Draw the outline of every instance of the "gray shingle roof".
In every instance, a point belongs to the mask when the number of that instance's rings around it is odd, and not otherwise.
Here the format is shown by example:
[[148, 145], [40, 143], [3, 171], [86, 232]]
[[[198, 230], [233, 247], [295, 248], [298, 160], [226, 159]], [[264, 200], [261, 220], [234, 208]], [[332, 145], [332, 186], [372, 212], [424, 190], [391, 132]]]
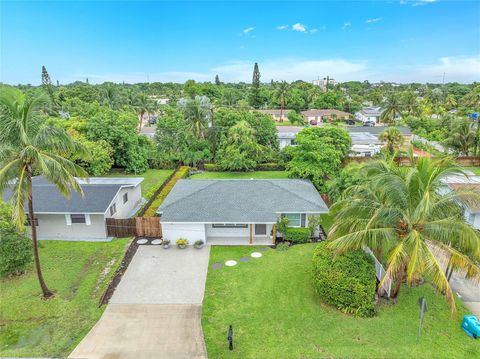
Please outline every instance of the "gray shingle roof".
[[[34, 211], [37, 213], [104, 213], [108, 208], [117, 193], [125, 184], [118, 183], [108, 184], [81, 184], [84, 196], [77, 192], [72, 191], [69, 198], [65, 198], [54, 185], [50, 183], [41, 177], [34, 177], [32, 181], [33, 185], [33, 199]], [[11, 191], [7, 189], [4, 191], [2, 196], [4, 201], [8, 201], [11, 197]]]
[[195, 180], [188, 179], [178, 181], [157, 211], [161, 216], [163, 222], [243, 223], [276, 223], [277, 213], [292, 213], [305, 212], [324, 213], [328, 212], [328, 208], [318, 192], [310, 181], [290, 179], [280, 180]]

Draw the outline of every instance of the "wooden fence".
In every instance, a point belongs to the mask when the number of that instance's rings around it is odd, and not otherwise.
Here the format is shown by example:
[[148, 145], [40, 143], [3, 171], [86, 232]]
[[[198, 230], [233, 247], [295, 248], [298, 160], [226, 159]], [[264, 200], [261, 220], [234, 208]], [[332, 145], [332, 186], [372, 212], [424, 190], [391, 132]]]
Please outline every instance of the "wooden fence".
[[134, 218], [119, 219], [113, 218], [106, 218], [107, 235], [113, 237], [122, 238], [132, 236], [162, 238], [162, 231], [160, 221], [160, 217], [136, 217]]

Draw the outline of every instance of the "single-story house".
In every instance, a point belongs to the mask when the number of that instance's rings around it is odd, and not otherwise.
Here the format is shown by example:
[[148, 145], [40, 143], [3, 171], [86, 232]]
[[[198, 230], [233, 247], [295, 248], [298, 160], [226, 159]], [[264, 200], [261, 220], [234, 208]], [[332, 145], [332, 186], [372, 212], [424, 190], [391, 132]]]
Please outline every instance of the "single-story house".
[[277, 134], [279, 142], [279, 148], [282, 149], [286, 147], [291, 145], [295, 145], [295, 138], [297, 133], [301, 131], [304, 127], [296, 126], [278, 126], [276, 127], [277, 131]]
[[288, 114], [293, 110], [287, 109], [282, 109], [284, 110], [278, 109], [262, 109], [258, 110], [254, 110], [256, 111], [265, 114], [270, 115], [274, 121], [278, 122], [283, 121], [287, 121], [288, 119]]
[[378, 137], [368, 132], [350, 132], [351, 140], [352, 138], [351, 156], [358, 157], [370, 157], [374, 155], [379, 153], [381, 149], [384, 145], [378, 138]]
[[[475, 191], [480, 193], [480, 176], [475, 175], [472, 173], [466, 176], [460, 175], [455, 175], [447, 176], [442, 179], [443, 186], [439, 189], [441, 194], [445, 194], [450, 192], [454, 190], [460, 190], [462, 189]], [[467, 203], [463, 201], [459, 201], [460, 205], [463, 207], [464, 211], [465, 220], [478, 230], [480, 230], [480, 207], [472, 203]]]
[[285, 216], [290, 219], [289, 227], [308, 227], [308, 215], [317, 215], [328, 212], [328, 208], [318, 192], [310, 181], [294, 179], [268, 180], [253, 179], [249, 180], [200, 180], [184, 179], [177, 182], [157, 211], [161, 218], [163, 238], [174, 242], [180, 238], [186, 238], [191, 245], [198, 240], [213, 244], [270, 244], [275, 239], [276, 223], [279, 217]]
[[375, 124], [380, 122], [380, 117], [384, 110], [380, 107], [365, 107], [359, 111], [355, 113], [355, 118], [359, 121], [366, 123], [364, 122], [371, 122], [375, 123]]
[[[69, 198], [62, 195], [57, 187], [42, 177], [34, 177], [32, 181], [33, 206], [36, 218], [37, 234], [39, 239], [91, 240], [108, 240], [105, 221], [106, 218], [127, 218], [133, 216], [142, 203], [141, 186], [142, 178], [108, 178], [94, 177], [87, 180], [77, 179], [83, 191], [83, 195], [73, 190]], [[3, 200], [8, 201], [11, 197], [11, 191], [7, 190], [3, 194]], [[26, 225], [30, 225], [30, 219]]]
[[346, 120], [352, 117], [352, 114], [334, 109], [309, 109], [311, 110], [302, 111], [301, 113], [304, 117], [307, 122], [310, 123], [314, 122], [319, 123], [331, 120], [334, 118]]
[[[380, 134], [386, 130], [389, 126], [375, 126], [371, 127], [365, 126], [346, 126], [345, 128], [351, 136], [354, 133], [368, 133], [378, 138]], [[409, 144], [412, 140], [413, 135], [411, 131], [408, 127], [400, 126], [394, 126], [399, 130], [403, 136], [404, 140], [404, 144]]]

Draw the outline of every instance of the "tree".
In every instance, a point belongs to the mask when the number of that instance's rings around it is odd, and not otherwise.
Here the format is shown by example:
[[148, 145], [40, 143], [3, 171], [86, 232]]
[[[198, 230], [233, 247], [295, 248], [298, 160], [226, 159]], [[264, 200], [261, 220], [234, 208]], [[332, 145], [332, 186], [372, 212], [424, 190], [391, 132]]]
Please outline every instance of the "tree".
[[410, 91], [405, 91], [402, 95], [401, 101], [402, 103], [401, 104], [403, 111], [406, 115], [418, 115], [419, 113], [419, 107], [418, 102], [416, 96], [414, 92], [409, 90]]
[[200, 138], [204, 139], [206, 136], [207, 130], [210, 123], [212, 117], [212, 113], [213, 109], [209, 99], [205, 96], [197, 96], [192, 100], [187, 100], [183, 99], [178, 102], [179, 107], [183, 113], [185, 118], [189, 124], [191, 128], [193, 134], [196, 138]]
[[262, 100], [260, 92], [261, 91], [260, 86], [261, 86], [260, 79], [261, 75], [259, 70], [258, 63], [255, 63], [253, 73], [252, 79], [252, 83], [250, 95], [250, 102], [251, 106], [258, 110], [262, 104]]
[[301, 126], [305, 125], [306, 122], [304, 117], [300, 114], [293, 110], [288, 113], [288, 119], [291, 124], [297, 124]]
[[137, 114], [139, 118], [139, 123], [138, 130], [141, 131], [143, 119], [143, 117], [147, 112], [147, 114], [153, 111], [153, 101], [144, 93], [140, 93], [136, 98], [134, 104], [135, 109]]
[[326, 183], [327, 193], [331, 201], [334, 202], [344, 198], [345, 191], [350, 187], [356, 185], [363, 183], [364, 179], [363, 167], [364, 165], [363, 163], [351, 162], [342, 169], [338, 175], [334, 177]]
[[106, 84], [103, 90], [102, 96], [103, 98], [103, 104], [107, 105], [108, 106], [112, 109], [117, 109], [118, 107], [118, 97], [119, 99], [118, 93], [116, 87], [112, 84]]
[[290, 86], [286, 81], [282, 81], [275, 86], [275, 97], [280, 106], [281, 112], [280, 118], [280, 122], [283, 122], [283, 112], [286, 105], [288, 96], [289, 94]]
[[46, 125], [40, 115], [41, 108], [48, 104], [48, 99], [40, 94], [28, 99], [18, 90], [10, 88], [3, 88], [0, 94], [0, 103], [3, 108], [0, 118], [0, 168], [0, 193], [10, 187], [12, 192], [11, 200], [13, 207], [13, 220], [19, 230], [23, 230], [26, 222], [24, 205], [27, 204], [29, 220], [31, 224], [31, 233], [36, 272], [44, 298], [50, 298], [53, 294], [46, 285], [42, 274], [38, 249], [32, 193], [32, 175], [41, 174], [49, 181], [56, 185], [58, 189], [63, 195], [68, 196], [71, 190], [82, 191], [74, 176], [86, 177], [86, 172], [79, 166], [64, 157], [68, 154], [75, 152], [89, 158], [86, 150], [69, 136], [63, 129]]
[[107, 141], [103, 140], [92, 141], [88, 140], [82, 135], [78, 134], [78, 132], [73, 129], [69, 129], [68, 131], [72, 137], [86, 148], [91, 155], [88, 159], [86, 159], [73, 153], [69, 160], [75, 161], [79, 165], [86, 170], [89, 175], [96, 176], [100, 176], [108, 174], [114, 163], [113, 154], [113, 149]]
[[380, 141], [386, 142], [387, 147], [390, 154], [394, 154], [394, 152], [398, 150], [403, 144], [404, 140], [404, 138], [402, 134], [398, 128], [394, 127], [387, 127], [379, 136]]
[[380, 121], [389, 124], [394, 123], [395, 119], [399, 116], [401, 115], [401, 105], [397, 94], [393, 92], [391, 92], [387, 97], [385, 103], [384, 110], [381, 115], [380, 117]]
[[42, 66], [42, 86], [45, 91], [48, 95], [50, 99], [50, 104], [56, 107], [57, 103], [54, 92], [54, 88], [50, 77], [45, 66]]
[[241, 121], [229, 129], [226, 140], [222, 142], [226, 145], [218, 151], [218, 163], [223, 170], [243, 171], [254, 170], [260, 157], [262, 146], [257, 143], [255, 139], [255, 130], [245, 121]]
[[282, 216], [277, 219], [277, 224], [276, 222], [278, 233], [279, 231], [282, 235], [282, 240], [285, 240], [285, 233], [287, 232], [288, 228], [289, 220], [287, 217], [283, 216]]
[[451, 125], [449, 134], [444, 143], [447, 147], [454, 149], [456, 151], [468, 156], [470, 153], [471, 148], [475, 146], [476, 140], [476, 131], [474, 123], [467, 119], [460, 118], [453, 121]]
[[220, 78], [219, 80], [219, 76], [218, 73], [215, 77], [215, 84], [217, 85], [221, 85]]
[[288, 160], [286, 167], [289, 177], [310, 179], [317, 189], [323, 192], [326, 192], [325, 182], [330, 178], [336, 176], [338, 172], [343, 159], [349, 151], [351, 146], [351, 139], [347, 132], [343, 129], [334, 127], [310, 127], [304, 129], [297, 134], [296, 139], [297, 146], [290, 146], [286, 148]]
[[444, 195], [439, 194], [443, 177], [454, 174], [463, 175], [462, 171], [452, 159], [447, 158], [434, 160], [423, 156], [409, 166], [398, 166], [393, 162], [373, 161], [366, 164], [366, 180], [364, 184], [349, 188], [346, 198], [334, 204], [331, 208], [331, 212], [334, 216], [334, 223], [329, 232], [330, 246], [338, 253], [359, 249], [366, 245], [376, 250], [378, 259], [382, 260], [381, 250], [388, 250], [385, 279], [394, 279], [395, 287], [392, 297], [397, 297], [404, 280], [411, 285], [417, 282], [423, 277], [431, 279], [438, 290], [445, 294], [453, 313], [455, 309], [455, 299], [435, 252], [438, 247], [449, 255], [455, 265], [466, 273], [468, 278], [480, 278], [480, 270], [478, 263], [480, 256], [480, 240], [476, 230], [466, 223], [458, 199], [471, 204], [480, 203], [480, 193], [469, 190], [456, 190]]

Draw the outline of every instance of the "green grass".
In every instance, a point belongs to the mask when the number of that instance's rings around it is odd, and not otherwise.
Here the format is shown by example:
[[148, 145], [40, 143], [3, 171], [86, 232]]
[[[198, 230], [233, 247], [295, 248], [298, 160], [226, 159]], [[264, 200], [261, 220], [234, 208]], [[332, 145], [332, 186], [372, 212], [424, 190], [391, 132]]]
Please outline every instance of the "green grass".
[[[315, 244], [295, 245], [284, 252], [268, 250], [261, 259], [252, 259], [246, 263], [238, 261], [243, 256], [248, 255], [255, 249], [250, 247], [211, 247], [210, 262], [223, 262], [228, 259], [236, 259], [239, 265], [233, 267], [223, 267], [217, 270], [209, 269], [204, 302], [202, 324], [209, 357], [214, 358], [451, 358], [479, 358], [480, 350], [478, 343], [466, 336], [459, 326], [464, 311], [461, 307], [457, 319], [451, 318], [448, 306], [442, 297], [436, 295], [431, 286], [426, 284], [416, 288], [403, 287], [397, 304], [382, 305], [376, 317], [363, 319], [346, 315], [335, 309], [321, 303], [313, 289], [311, 275], [311, 260]], [[422, 296], [426, 297], [428, 310], [425, 314], [420, 345], [415, 344], [419, 312], [418, 299]], [[229, 352], [226, 338], [229, 323], [233, 325], [235, 351]]]
[[148, 200], [153, 194], [156, 189], [160, 187], [163, 183], [173, 171], [169, 169], [149, 169], [145, 172], [141, 174], [137, 175], [126, 173], [119, 169], [113, 169], [106, 177], [143, 177], [144, 179], [141, 185], [142, 187], [142, 196]]
[[196, 179], [248, 179], [252, 178], [259, 179], [283, 179], [288, 178], [287, 172], [283, 171], [256, 171], [252, 172], [204, 172], [196, 174], [189, 178]]
[[121, 260], [128, 240], [121, 239], [110, 242], [96, 243], [92, 242], [40, 241], [40, 254], [44, 277], [49, 288], [55, 292], [55, 297], [47, 301], [41, 300], [41, 291], [33, 269], [19, 277], [0, 280], [0, 357], [66, 357], [99, 319], [104, 309], [98, 307], [99, 300]]
[[465, 171], [466, 170], [472, 171], [475, 175], [480, 175], [480, 167], [465, 167]]

